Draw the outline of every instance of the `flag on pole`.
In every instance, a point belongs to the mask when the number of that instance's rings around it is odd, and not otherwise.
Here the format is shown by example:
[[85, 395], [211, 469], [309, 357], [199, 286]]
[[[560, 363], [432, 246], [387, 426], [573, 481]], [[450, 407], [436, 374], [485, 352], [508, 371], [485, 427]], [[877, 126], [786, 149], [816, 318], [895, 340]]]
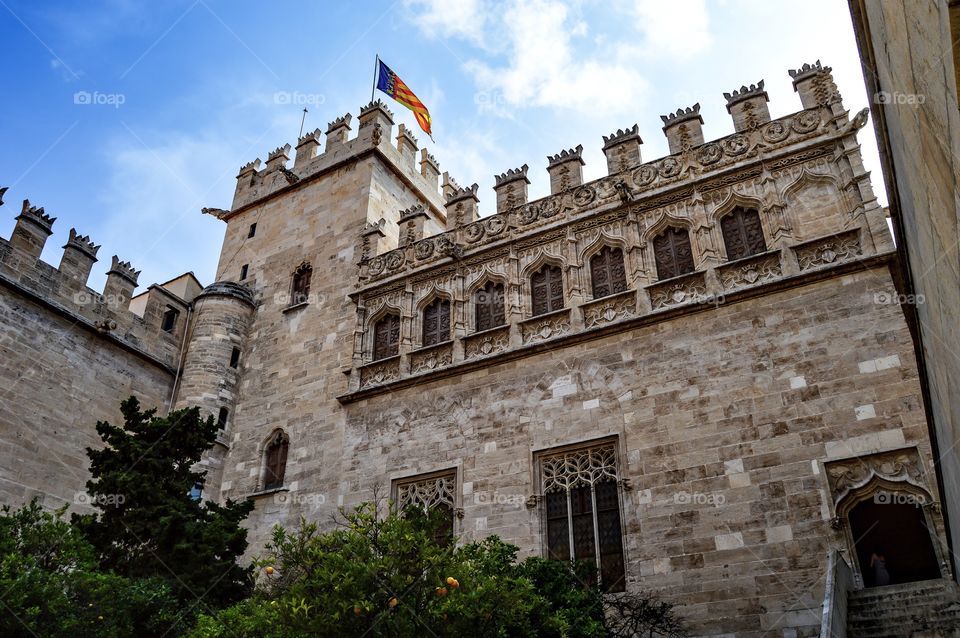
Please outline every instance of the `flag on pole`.
[[424, 105], [402, 80], [386, 65], [378, 59], [378, 65], [376, 87], [404, 106], [413, 111], [416, 120], [423, 131], [433, 140], [431, 129], [431, 118], [428, 110]]

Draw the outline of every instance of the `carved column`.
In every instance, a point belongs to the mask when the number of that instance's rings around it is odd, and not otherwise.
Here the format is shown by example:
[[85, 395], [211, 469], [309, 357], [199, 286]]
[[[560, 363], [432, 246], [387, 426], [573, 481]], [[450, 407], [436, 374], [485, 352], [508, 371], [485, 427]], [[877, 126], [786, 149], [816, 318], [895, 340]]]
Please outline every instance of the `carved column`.
[[511, 348], [519, 347], [522, 343], [522, 337], [520, 333], [519, 323], [523, 318], [522, 281], [521, 283], [519, 258], [515, 246], [510, 245], [510, 251], [505, 270], [508, 278], [507, 289], [507, 294], [509, 302], [508, 314], [509, 330], [509, 342]]
[[399, 346], [400, 362], [399, 366], [401, 376], [409, 375], [410, 370], [410, 359], [409, 354], [412, 349], [413, 339], [414, 315], [414, 291], [411, 283], [408, 279], [402, 294], [401, 313], [401, 338]]

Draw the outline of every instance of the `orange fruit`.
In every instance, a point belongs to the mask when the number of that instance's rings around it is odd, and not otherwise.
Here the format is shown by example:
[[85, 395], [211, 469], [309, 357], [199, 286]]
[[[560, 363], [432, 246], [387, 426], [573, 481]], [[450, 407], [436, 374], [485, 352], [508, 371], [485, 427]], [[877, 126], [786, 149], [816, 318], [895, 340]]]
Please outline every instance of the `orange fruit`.
[[272, 575], [274, 572], [275, 571], [273, 567], [271, 566], [267, 566], [265, 569], [266, 574], [268, 575]]
[[452, 577], [448, 577], [446, 581], [448, 585], [455, 589], [459, 587], [459, 583], [456, 579], [451, 576]]
[[397, 605], [399, 601], [396, 597], [392, 597], [388, 602], [389, 607], [393, 608]]
[[446, 595], [447, 595], [448, 591], [445, 587], [436, 587], [435, 592], [438, 597], [442, 597]]
[[354, 613], [358, 616], [361, 615], [362, 611], [362, 610], [359, 606], [355, 606], [353, 609]]

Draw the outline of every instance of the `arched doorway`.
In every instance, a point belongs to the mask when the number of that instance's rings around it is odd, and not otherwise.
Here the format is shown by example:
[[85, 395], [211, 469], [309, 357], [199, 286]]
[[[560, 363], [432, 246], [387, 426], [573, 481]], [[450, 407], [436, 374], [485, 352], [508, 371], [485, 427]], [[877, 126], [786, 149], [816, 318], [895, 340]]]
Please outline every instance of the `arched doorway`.
[[[842, 508], [849, 525], [849, 531], [864, 587], [903, 583], [940, 578], [942, 575], [938, 555], [933, 542], [934, 532], [925, 507], [931, 501], [926, 493], [912, 485], [875, 478], [867, 486], [848, 497]], [[878, 572], [871, 560], [875, 554], [883, 556], [890, 582], [878, 582]]]

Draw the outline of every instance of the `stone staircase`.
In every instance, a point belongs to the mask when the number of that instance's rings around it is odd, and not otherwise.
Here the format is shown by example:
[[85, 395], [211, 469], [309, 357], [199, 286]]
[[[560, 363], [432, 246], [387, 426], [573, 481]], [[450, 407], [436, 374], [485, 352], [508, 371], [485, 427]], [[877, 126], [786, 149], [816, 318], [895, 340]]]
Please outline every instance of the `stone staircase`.
[[960, 638], [960, 587], [950, 580], [940, 579], [852, 591], [848, 594], [847, 623], [847, 637], [855, 638]]

